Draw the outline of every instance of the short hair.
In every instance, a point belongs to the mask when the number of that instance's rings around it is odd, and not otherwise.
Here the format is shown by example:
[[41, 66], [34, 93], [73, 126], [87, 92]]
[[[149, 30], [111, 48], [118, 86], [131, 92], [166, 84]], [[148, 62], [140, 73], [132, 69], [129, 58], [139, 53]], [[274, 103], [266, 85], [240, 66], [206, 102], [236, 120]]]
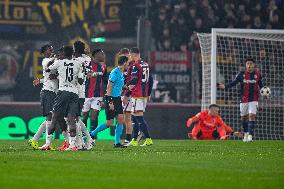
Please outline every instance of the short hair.
[[103, 53], [105, 52], [101, 49], [96, 49], [92, 52], [92, 56], [95, 57], [96, 54], [99, 53]]
[[45, 53], [48, 48], [52, 48], [53, 47], [49, 44], [45, 44], [47, 45], [42, 46], [40, 51], [41, 53]]
[[137, 47], [133, 47], [130, 49], [130, 53], [140, 54], [139, 48]]
[[64, 56], [67, 57], [72, 57], [73, 53], [73, 48], [70, 46], [64, 46], [63, 50], [64, 52]]
[[220, 108], [220, 106], [216, 104], [210, 104], [209, 107], [209, 109], [216, 107], [216, 108]]
[[249, 61], [253, 62], [254, 64], [255, 62], [256, 61], [252, 58], [246, 58], [245, 61], [245, 63]]
[[121, 55], [129, 54], [130, 50], [127, 48], [122, 48], [119, 52], [118, 54]]
[[74, 49], [75, 53], [84, 54], [85, 52], [85, 44], [83, 42], [79, 41], [75, 41], [74, 44]]
[[128, 61], [128, 57], [126, 56], [120, 56], [118, 59], [118, 65], [120, 65], [120, 66], [124, 64]]

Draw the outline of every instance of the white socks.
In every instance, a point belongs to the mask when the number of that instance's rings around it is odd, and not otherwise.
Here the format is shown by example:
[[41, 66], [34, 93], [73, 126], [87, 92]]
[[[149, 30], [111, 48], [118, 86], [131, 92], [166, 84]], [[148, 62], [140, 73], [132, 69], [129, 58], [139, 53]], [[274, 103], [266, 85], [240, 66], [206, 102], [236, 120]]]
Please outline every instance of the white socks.
[[42, 123], [38, 129], [36, 133], [33, 137], [32, 140], [37, 141], [38, 141], [38, 140], [43, 134], [46, 130], [46, 120], [43, 122]]
[[83, 120], [79, 120], [78, 123], [80, 123], [81, 127], [81, 132], [83, 132], [87, 138], [88, 141], [91, 141], [92, 139], [88, 131], [87, 130], [85, 124], [81, 121]]

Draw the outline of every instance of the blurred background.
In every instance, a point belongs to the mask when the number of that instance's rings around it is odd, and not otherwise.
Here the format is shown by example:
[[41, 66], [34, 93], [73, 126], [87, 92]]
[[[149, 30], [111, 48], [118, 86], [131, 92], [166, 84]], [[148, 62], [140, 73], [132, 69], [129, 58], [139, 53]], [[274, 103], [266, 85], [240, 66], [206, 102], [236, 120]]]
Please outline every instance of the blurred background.
[[150, 63], [157, 84], [152, 96], [152, 101], [170, 103], [176, 102], [196, 104], [200, 104], [201, 82], [200, 50], [196, 32], [210, 32], [212, 27], [235, 28], [250, 28], [259, 29], [284, 28], [284, 4], [282, 0], [218, 0], [214, 1], [202, 0], [70, 0], [56, 0], [52, 1], [36, 0], [27, 1], [21, 0], [0, 0], [0, 9], [0, 101], [39, 101], [39, 89], [32, 86], [33, 78], [42, 77], [41, 57], [39, 50], [43, 44], [51, 43], [56, 49], [65, 44], [70, 44], [79, 38], [84, 41], [92, 48], [103, 48], [107, 55], [107, 64], [110, 70], [115, 64], [116, 52], [123, 47], [130, 47], [138, 45], [142, 53], [142, 58]]

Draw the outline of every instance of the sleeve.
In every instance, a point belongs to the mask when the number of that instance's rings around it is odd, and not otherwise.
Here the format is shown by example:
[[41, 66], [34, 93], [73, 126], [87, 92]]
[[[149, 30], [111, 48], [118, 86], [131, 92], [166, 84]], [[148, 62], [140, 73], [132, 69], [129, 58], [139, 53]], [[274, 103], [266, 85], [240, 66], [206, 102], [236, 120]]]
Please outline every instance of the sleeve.
[[47, 68], [52, 71], [58, 70], [59, 66], [60, 66], [60, 62], [58, 61], [56, 61]]
[[136, 85], [138, 83], [139, 73], [139, 68], [138, 67], [134, 65], [131, 70], [131, 78], [129, 84], [130, 85]]
[[105, 67], [102, 78], [103, 80], [103, 82], [106, 86], [108, 82], [107, 71], [107, 67]]
[[228, 133], [232, 133], [233, 131], [233, 129], [231, 127], [224, 123], [224, 122], [220, 116], [218, 118], [218, 124], [219, 126], [224, 128], [227, 134]]
[[109, 79], [108, 80], [113, 83], [117, 80], [116, 76], [115, 71], [112, 71], [109, 76]]
[[79, 64], [79, 67], [78, 78], [83, 79], [84, 77], [84, 71], [83, 66], [80, 62]]
[[260, 77], [258, 83], [258, 84], [261, 90], [262, 87], [263, 89], [264, 83], [261, 75], [258, 76]]
[[240, 82], [241, 82], [243, 73], [241, 72], [239, 72], [235, 79], [229, 83], [225, 85], [225, 89], [228, 89], [235, 86]]
[[148, 87], [148, 96], [151, 96], [151, 94], [153, 87], [153, 77], [151, 73], [152, 72], [149, 72], [149, 76]]
[[195, 122], [200, 120], [202, 113], [202, 112], [199, 113], [194, 116], [195, 117], [190, 118], [191, 120], [191, 122]]

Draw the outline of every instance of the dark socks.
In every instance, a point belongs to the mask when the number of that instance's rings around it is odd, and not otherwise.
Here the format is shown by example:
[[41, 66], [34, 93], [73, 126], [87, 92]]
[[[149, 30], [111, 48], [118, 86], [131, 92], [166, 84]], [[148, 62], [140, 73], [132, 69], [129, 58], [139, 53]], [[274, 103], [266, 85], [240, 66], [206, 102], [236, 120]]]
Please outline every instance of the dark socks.
[[126, 134], [126, 139], [127, 141], [131, 141], [131, 134]]
[[248, 121], [242, 121], [243, 130], [244, 132], [248, 132]]
[[132, 138], [134, 138], [136, 140], [138, 136], [139, 129], [139, 125], [137, 121], [135, 116], [133, 116], [131, 117], [133, 125]]
[[148, 126], [146, 122], [145, 121], [143, 116], [137, 116], [135, 117], [138, 123], [139, 123], [139, 127], [140, 129], [143, 133], [145, 137], [146, 138], [150, 138], [149, 132], [148, 130]]
[[253, 135], [254, 134], [255, 122], [256, 121], [249, 121], [248, 124], [248, 131], [250, 135]]

